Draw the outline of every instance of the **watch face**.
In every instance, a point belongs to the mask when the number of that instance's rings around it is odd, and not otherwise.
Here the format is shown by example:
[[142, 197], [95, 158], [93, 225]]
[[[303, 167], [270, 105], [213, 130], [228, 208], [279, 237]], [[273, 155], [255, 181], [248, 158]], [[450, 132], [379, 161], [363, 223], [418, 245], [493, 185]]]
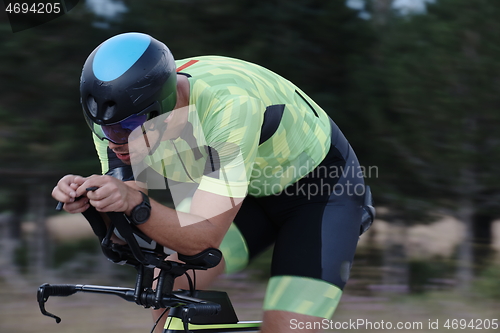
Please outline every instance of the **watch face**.
[[136, 223], [143, 223], [147, 221], [150, 215], [150, 209], [149, 209], [146, 207], [140, 207], [134, 212], [134, 216], [133, 216]]

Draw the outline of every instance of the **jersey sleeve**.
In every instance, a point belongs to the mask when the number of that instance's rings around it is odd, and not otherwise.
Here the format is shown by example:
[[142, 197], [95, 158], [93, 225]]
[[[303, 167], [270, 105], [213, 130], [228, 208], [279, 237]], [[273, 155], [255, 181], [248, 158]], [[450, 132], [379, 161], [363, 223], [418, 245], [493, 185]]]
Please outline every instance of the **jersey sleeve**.
[[247, 96], [231, 96], [216, 101], [212, 104], [209, 114], [204, 122], [205, 134], [207, 145], [207, 156], [205, 171], [198, 189], [224, 196], [238, 198], [244, 198], [247, 194], [253, 166], [257, 153], [259, 139], [265, 105], [258, 99]]

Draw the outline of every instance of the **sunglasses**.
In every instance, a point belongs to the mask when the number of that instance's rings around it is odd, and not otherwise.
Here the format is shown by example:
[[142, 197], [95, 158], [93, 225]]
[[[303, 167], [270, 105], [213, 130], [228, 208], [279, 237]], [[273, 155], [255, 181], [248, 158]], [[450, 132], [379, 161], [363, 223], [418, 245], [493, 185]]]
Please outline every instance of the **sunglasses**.
[[145, 123], [151, 115], [157, 112], [152, 112], [158, 109], [156, 103], [137, 114], [132, 115], [125, 119], [117, 123], [109, 125], [100, 125], [93, 122], [85, 113], [85, 118], [89, 126], [101, 141], [105, 139], [115, 144], [123, 145], [128, 143], [130, 134], [137, 128]]
[[134, 115], [118, 123], [111, 125], [105, 125], [101, 126], [106, 139], [116, 144], [126, 144], [128, 141], [130, 133], [135, 129], [145, 123], [147, 119], [147, 115]]

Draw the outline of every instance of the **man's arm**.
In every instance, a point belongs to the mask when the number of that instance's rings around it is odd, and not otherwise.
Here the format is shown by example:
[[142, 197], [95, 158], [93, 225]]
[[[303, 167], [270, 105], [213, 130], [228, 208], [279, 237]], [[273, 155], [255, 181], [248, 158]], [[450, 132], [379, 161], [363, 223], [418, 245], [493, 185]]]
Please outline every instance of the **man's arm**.
[[[183, 213], [162, 205], [154, 200], [150, 200], [152, 209], [150, 218], [147, 222], [139, 226], [140, 230], [160, 244], [186, 255], [194, 255], [210, 247], [218, 247], [241, 206], [242, 198], [232, 198], [211, 193], [197, 189], [192, 199], [190, 213]], [[78, 195], [83, 194], [87, 187], [96, 186], [100, 188], [96, 191], [86, 193], [91, 205], [95, 207], [99, 212], [122, 211], [129, 216], [134, 207], [141, 203], [142, 195], [138, 192], [139, 187], [128, 184], [109, 176], [95, 176], [87, 179], [76, 191]]]
[[144, 233], [164, 245], [186, 255], [194, 255], [209, 247], [218, 248], [235, 217], [241, 205], [242, 199], [235, 199], [214, 194], [206, 191], [199, 190], [194, 193], [191, 205], [191, 209], [189, 213], [180, 212], [162, 205], [154, 201], [151, 202], [152, 206], [152, 214], [150, 220], [139, 227]]

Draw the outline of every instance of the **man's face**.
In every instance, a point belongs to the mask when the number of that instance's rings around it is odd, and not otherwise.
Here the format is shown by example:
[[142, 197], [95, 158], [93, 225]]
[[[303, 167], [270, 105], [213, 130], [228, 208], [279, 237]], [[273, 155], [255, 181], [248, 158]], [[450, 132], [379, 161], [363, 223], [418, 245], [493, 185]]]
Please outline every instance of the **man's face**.
[[[125, 144], [116, 144], [109, 141], [108, 146], [122, 162], [128, 165], [136, 164], [143, 160], [152, 150], [158, 143], [160, 133], [157, 129], [149, 130], [145, 128], [139, 128], [131, 134], [132, 139], [129, 138], [129, 142]], [[140, 132], [140, 135], [136, 134]]]
[[108, 146], [116, 155], [122, 162], [128, 165], [131, 165], [131, 157], [130, 157], [128, 144], [117, 144], [110, 142], [109, 141]]
[[[130, 135], [126, 144], [116, 144], [109, 141], [108, 146], [122, 162], [128, 165], [142, 161], [147, 156], [156, 148], [160, 141], [172, 140], [178, 138], [187, 122], [188, 118], [188, 108], [185, 107], [154, 118], [146, 122], [134, 130]], [[166, 128], [166, 130], [161, 130]]]

